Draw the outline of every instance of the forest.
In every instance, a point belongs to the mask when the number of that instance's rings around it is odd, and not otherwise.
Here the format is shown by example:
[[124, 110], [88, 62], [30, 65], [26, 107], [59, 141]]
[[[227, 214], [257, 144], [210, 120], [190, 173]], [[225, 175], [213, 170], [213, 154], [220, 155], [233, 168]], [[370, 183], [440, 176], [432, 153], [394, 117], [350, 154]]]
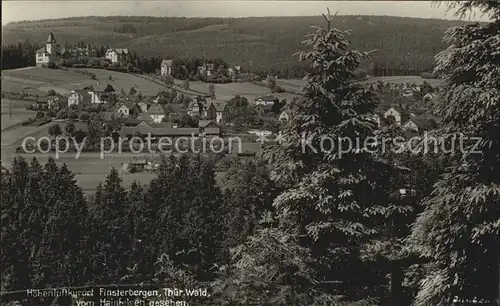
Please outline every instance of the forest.
[[[85, 17], [12, 23], [2, 27], [4, 44], [16, 44], [27, 39], [30, 43], [43, 43], [49, 32], [53, 31], [59, 43], [82, 41], [86, 44], [97, 46], [103, 45], [118, 48], [126, 48], [142, 56], [168, 58], [221, 58], [228, 64], [241, 66], [244, 70], [254, 72], [260, 75], [271, 73], [287, 78], [303, 76], [303, 70], [309, 65], [300, 63], [291, 55], [301, 50], [305, 34], [310, 33], [310, 27], [322, 22], [322, 16], [282, 17], [221, 18], [187, 18], [123, 17], [109, 16], [107, 17]], [[339, 28], [353, 30], [356, 35], [351, 36], [353, 48], [364, 51], [376, 50], [371, 56], [372, 61], [364, 61], [361, 66], [377, 76], [415, 75], [432, 70], [434, 56], [446, 46], [442, 43], [442, 36], [447, 28], [464, 23], [460, 21], [453, 21], [382, 16], [337, 16], [332, 25]]]
[[[289, 121], [282, 129], [283, 143], [268, 147], [256, 158], [233, 158], [221, 155], [188, 155], [164, 157], [156, 178], [149, 184], [124, 187], [117, 170], [113, 169], [91, 198], [85, 198], [72, 173], [64, 166], [57, 166], [53, 159], [43, 166], [36, 160], [15, 159], [10, 169], [2, 169], [1, 289], [3, 302], [18, 300], [28, 305], [69, 305], [65, 297], [35, 300], [26, 298], [25, 289], [91, 285], [149, 286], [157, 288], [207, 288], [211, 296], [186, 298], [191, 305], [371, 305], [413, 306], [494, 305], [500, 304], [500, 121], [500, 6], [499, 2], [457, 1], [448, 3], [454, 10], [467, 14], [473, 6], [492, 16], [491, 23], [454, 26], [443, 35], [447, 48], [436, 57], [435, 72], [445, 79], [444, 92], [433, 106], [443, 119], [443, 127], [431, 132], [446, 149], [457, 142], [457, 135], [480, 138], [481, 142], [465, 141], [460, 152], [404, 151], [392, 141], [404, 133], [399, 125], [390, 125], [377, 130], [370, 116], [379, 103], [374, 92], [354, 80], [354, 72], [369, 54], [349, 48], [348, 31], [322, 26], [307, 41], [298, 59], [312, 63], [303, 95], [284, 105], [291, 112]], [[374, 141], [364, 150], [353, 150], [340, 155], [333, 150], [318, 150], [323, 142], [315, 135]], [[216, 184], [216, 172], [225, 172], [221, 184]], [[303, 136], [311, 140], [309, 146], [303, 147]], [[427, 146], [425, 138], [417, 146]]]

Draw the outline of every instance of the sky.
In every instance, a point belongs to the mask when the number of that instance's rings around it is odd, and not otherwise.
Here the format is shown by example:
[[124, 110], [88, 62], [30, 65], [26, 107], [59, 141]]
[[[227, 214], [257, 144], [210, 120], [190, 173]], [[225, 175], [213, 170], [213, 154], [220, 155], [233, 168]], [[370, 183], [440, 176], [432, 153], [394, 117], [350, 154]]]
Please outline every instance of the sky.
[[[80, 1], [72, 0], [57, 1], [41, 0], [37, 1], [23, 0], [2, 0], [2, 25], [15, 21], [49, 19], [84, 16], [109, 16], [113, 15], [132, 16], [181, 17], [239, 17], [262, 16], [303, 16], [320, 15], [329, 7], [332, 12], [339, 11], [339, 15], [380, 15], [448, 19], [457, 19], [452, 12], [447, 12], [445, 5], [437, 6], [429, 1], [272, 1], [268, 0], [254, 1], [222, 0], [217, 1], [205, 0], [194, 0], [174, 1], [160, 0], [97, 1], [89, 0]], [[486, 20], [488, 19], [477, 14], [469, 20]]]

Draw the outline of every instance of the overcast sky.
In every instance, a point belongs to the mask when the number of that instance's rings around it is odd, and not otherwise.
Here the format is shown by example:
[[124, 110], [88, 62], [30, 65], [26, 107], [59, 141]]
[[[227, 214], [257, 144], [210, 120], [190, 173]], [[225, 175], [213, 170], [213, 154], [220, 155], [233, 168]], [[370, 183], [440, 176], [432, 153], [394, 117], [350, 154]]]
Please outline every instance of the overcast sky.
[[[14, 21], [48, 19], [82, 16], [100, 16], [121, 15], [179, 17], [238, 17], [261, 16], [286, 16], [319, 15], [325, 11], [327, 6], [333, 11], [339, 11], [339, 15], [382, 15], [412, 17], [451, 19], [457, 19], [452, 12], [447, 12], [444, 6], [438, 7], [429, 1], [268, 1], [247, 1], [227, 0], [213, 1], [209, 0], [159, 1], [152, 0], [104, 1], [76, 1], [72, 0], [58, 1], [38, 0], [40, 1], [18, 0], [4, 1], [2, 3], [2, 24]], [[471, 20], [487, 20], [478, 15]]]

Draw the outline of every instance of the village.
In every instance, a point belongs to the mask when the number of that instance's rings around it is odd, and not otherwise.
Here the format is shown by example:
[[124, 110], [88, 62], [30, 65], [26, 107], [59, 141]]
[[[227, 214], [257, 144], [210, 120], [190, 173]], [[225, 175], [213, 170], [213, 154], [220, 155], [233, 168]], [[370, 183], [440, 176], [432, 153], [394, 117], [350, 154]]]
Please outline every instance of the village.
[[[89, 134], [89, 126], [98, 127], [104, 136], [122, 137], [129, 138], [136, 136], [169, 137], [173, 138], [194, 136], [200, 138], [222, 137], [226, 139], [233, 136], [240, 136], [243, 140], [241, 152], [225, 152], [243, 156], [252, 156], [260, 152], [264, 146], [274, 144], [272, 140], [280, 130], [286, 124], [290, 114], [286, 107], [286, 99], [280, 99], [274, 94], [284, 89], [276, 90], [276, 78], [268, 75], [263, 85], [263, 95], [249, 101], [246, 97], [237, 95], [223, 99], [218, 98], [214, 85], [209, 85], [209, 93], [180, 93], [164, 78], [171, 78], [173, 60], [162, 60], [157, 75], [147, 76], [158, 82], [164, 82], [165, 89], [153, 95], [144, 95], [132, 88], [118, 92], [111, 84], [112, 76], [107, 82], [103, 80], [95, 81], [96, 85], [82, 88], [75, 88], [65, 95], [50, 90], [47, 96], [38, 97], [36, 103], [26, 108], [36, 112], [36, 118], [46, 123], [51, 122], [65, 127], [50, 128], [49, 132], [53, 137], [62, 135], [77, 136], [81, 139]], [[379, 95], [381, 100], [377, 113], [373, 114], [373, 119], [380, 129], [387, 125], [395, 124], [402, 127], [408, 138], [439, 127], [440, 118], [427, 111], [439, 89], [428, 84], [425, 80], [420, 84], [397, 84], [378, 80], [371, 82], [371, 89]], [[61, 47], [57, 44], [54, 34], [50, 32], [45, 48], [36, 51], [37, 66], [46, 68], [57, 63], [61, 56]], [[104, 59], [111, 66], [122, 67], [127, 65], [130, 52], [126, 49], [108, 49]], [[197, 68], [199, 74], [205, 76], [215, 75], [225, 68], [218, 67], [217, 73], [213, 64], [208, 63]], [[142, 159], [130, 162], [134, 171], [143, 169], [147, 163]], [[230, 66], [225, 73], [233, 78], [241, 73], [239, 66]], [[185, 81], [182, 86], [185, 90], [189, 90], [189, 82]], [[93, 52], [87, 47], [85, 54]], [[81, 50], [68, 50], [72, 54]]]

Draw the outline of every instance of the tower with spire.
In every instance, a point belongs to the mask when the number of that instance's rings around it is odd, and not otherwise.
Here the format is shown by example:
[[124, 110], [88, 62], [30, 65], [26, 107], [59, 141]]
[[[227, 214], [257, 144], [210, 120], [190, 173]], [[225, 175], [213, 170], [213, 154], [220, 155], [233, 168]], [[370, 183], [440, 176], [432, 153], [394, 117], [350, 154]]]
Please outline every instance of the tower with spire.
[[56, 51], [56, 45], [57, 43], [55, 38], [52, 32], [51, 32], [48, 37], [47, 41], [46, 42], [46, 49], [47, 53], [51, 55], [55, 55]]
[[57, 43], [54, 35], [51, 31], [46, 41], [46, 46], [36, 51], [36, 65], [39, 67], [44, 67], [52, 63], [56, 63], [58, 59], [60, 59], [62, 55], [60, 46]]

